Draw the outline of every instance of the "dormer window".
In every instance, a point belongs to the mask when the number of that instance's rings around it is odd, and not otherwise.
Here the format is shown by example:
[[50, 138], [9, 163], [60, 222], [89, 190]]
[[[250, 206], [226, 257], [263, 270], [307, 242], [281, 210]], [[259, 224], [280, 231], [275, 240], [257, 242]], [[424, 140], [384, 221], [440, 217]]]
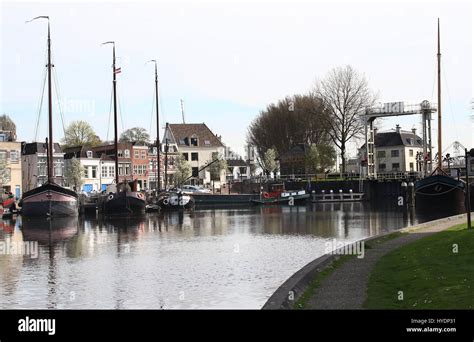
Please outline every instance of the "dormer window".
[[92, 158], [93, 156], [93, 155], [92, 151], [88, 151], [86, 152], [87, 158]]
[[124, 157], [126, 158], [130, 158], [130, 150], [126, 149], [124, 151]]
[[204, 145], [210, 146], [209, 145], [211, 144], [210, 141], [211, 140], [204, 140]]
[[198, 138], [196, 137], [191, 137], [190, 142], [191, 140], [191, 146], [198, 146]]

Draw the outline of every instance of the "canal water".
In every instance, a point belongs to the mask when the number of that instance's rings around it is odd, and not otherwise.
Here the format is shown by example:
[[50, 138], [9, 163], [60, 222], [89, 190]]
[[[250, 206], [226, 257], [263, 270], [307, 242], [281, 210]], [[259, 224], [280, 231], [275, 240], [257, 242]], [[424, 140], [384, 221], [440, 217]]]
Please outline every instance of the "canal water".
[[274, 291], [291, 275], [312, 260], [324, 254], [330, 243], [355, 241], [370, 236], [443, 216], [440, 212], [434, 217], [424, 217], [395, 208], [376, 208], [365, 202], [337, 204], [317, 204], [291, 207], [287, 206], [255, 207], [228, 209], [198, 209], [191, 212], [177, 213], [147, 214], [142, 217], [86, 217], [43, 220], [22, 218], [0, 221], [0, 309], [91, 309], [260, 308]]

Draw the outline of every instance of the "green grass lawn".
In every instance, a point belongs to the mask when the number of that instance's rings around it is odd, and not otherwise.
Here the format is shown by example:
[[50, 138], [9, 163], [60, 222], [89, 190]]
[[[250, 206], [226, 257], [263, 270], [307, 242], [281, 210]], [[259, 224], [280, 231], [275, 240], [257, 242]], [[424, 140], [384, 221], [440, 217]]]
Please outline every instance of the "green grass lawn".
[[[375, 309], [474, 309], [474, 230], [467, 231], [465, 223], [425, 238], [395, 250], [381, 258], [372, 272], [368, 286], [368, 298], [364, 304], [364, 308]], [[456, 243], [458, 247], [458, 253], [452, 252]], [[399, 299], [399, 291], [403, 291], [403, 300]]]

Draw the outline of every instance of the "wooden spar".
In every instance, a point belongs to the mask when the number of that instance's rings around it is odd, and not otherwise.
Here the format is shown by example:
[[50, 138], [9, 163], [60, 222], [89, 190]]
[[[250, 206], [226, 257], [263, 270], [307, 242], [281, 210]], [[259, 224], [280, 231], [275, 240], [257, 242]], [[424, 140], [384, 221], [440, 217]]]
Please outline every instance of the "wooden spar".
[[442, 114], [441, 91], [441, 63], [440, 40], [440, 22], [438, 17], [438, 38], [437, 43], [438, 49], [437, 58], [438, 70], [437, 68], [438, 84], [438, 169], [441, 170], [442, 166], [442, 119], [441, 114]]
[[47, 150], [48, 158], [47, 157], [48, 163], [48, 182], [53, 182], [54, 175], [53, 172], [53, 130], [52, 107], [52, 94], [51, 67], [52, 67], [51, 60], [51, 47], [50, 28], [49, 17], [48, 19], [48, 65], [47, 63], [48, 71], [48, 108], [49, 126], [48, 124], [49, 132], [49, 138]]

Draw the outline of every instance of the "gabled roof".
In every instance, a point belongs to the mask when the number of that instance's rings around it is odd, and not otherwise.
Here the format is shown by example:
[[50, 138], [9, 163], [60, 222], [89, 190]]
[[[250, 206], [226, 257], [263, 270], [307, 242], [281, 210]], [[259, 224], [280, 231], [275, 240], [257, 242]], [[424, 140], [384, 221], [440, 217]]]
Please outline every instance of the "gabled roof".
[[[395, 131], [391, 131], [389, 132], [380, 132], [375, 135], [375, 147], [377, 147], [406, 146], [422, 147], [423, 142], [422, 138], [412, 132], [404, 131], [397, 132]], [[365, 149], [365, 143], [360, 147]]]
[[183, 142], [188, 139], [195, 137], [198, 139], [199, 143], [198, 147], [225, 147], [222, 143], [214, 133], [203, 123], [197, 124], [168, 124], [169, 129], [171, 134], [175, 141], [178, 146], [189, 146]]

